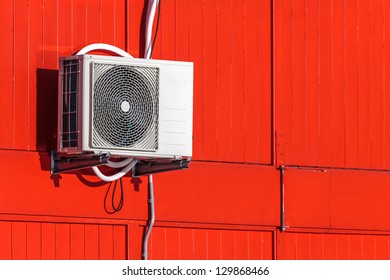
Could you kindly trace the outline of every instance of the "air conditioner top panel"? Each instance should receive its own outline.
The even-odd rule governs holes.
[[[104,61],[107,63],[119,63],[128,62],[132,63],[149,65],[154,63],[159,65],[164,64],[174,64],[183,66],[187,65],[193,67],[193,62],[184,61],[168,60],[151,59],[137,58],[128,58],[117,56],[95,55],[83,54],[85,55],[76,55],[72,56],[62,57],[59,59],[68,60],[80,59],[83,60],[83,59],[94,60]]]

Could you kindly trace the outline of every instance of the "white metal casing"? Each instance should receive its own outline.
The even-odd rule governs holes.
[[[77,55],[79,56],[65,57],[60,60],[73,60],[78,59],[79,63],[79,79],[78,77],[79,104],[77,109],[79,118],[79,137],[77,147],[65,148],[61,146],[61,119],[62,98],[59,96],[59,133],[58,150],[69,154],[91,152],[97,153],[104,152],[110,152],[112,156],[146,158],[171,158],[190,157],[192,154],[192,131],[193,109],[193,62],[188,62],[127,58],[111,56],[85,55]],[[154,151],[146,151],[129,149],[121,147],[111,148],[110,149],[93,147],[91,140],[92,136],[92,122],[93,122],[91,105],[92,91],[93,63],[103,63],[121,65],[148,67],[156,67],[159,69],[158,124],[158,148]],[[59,87],[61,88],[62,83],[60,78]]]

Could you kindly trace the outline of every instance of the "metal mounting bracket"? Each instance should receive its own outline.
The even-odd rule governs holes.
[[[88,154],[69,156],[62,156],[56,151],[51,151],[51,174],[57,174],[63,172],[71,171],[100,165],[107,164],[108,160],[110,156],[110,153],[103,153],[98,155],[94,154]]]
[[[188,169],[191,159],[189,158],[187,159],[177,160],[166,162],[139,162],[134,168],[132,173],[133,177],[138,177],[142,175],[145,175],[157,173],[177,170]]]

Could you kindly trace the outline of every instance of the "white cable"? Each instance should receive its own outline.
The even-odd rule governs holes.
[[[130,164],[133,159],[131,158],[127,158],[129,159],[125,159],[121,161],[116,162],[108,160],[108,163],[106,165],[113,168],[120,168],[126,166],[128,164]]]
[[[145,34],[145,51],[144,56],[146,59],[150,59],[151,57],[152,45],[151,47],[152,42],[151,41],[153,25],[156,9],[159,2],[159,0],[149,0],[147,15],[146,21]]]
[[[119,179],[125,175],[136,165],[138,161],[136,160],[132,160],[129,164],[116,174],[109,176],[104,175],[99,169],[97,166],[93,166],[92,168],[96,175],[102,180],[106,182],[109,182],[114,181]]]
[[[132,58],[132,56],[128,53],[121,49],[112,45],[107,44],[103,43],[96,43],[86,46],[79,51],[76,55],[82,55],[95,50],[103,50],[112,52],[118,54],[118,55],[123,57]]]

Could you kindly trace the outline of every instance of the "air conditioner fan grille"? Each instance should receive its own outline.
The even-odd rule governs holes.
[[[159,86],[158,81],[159,69],[155,67],[146,67],[123,65],[116,65],[100,63],[93,63],[93,80],[92,109],[93,116],[92,135],[92,145],[97,148],[148,150],[156,150],[158,146],[158,90]]]

